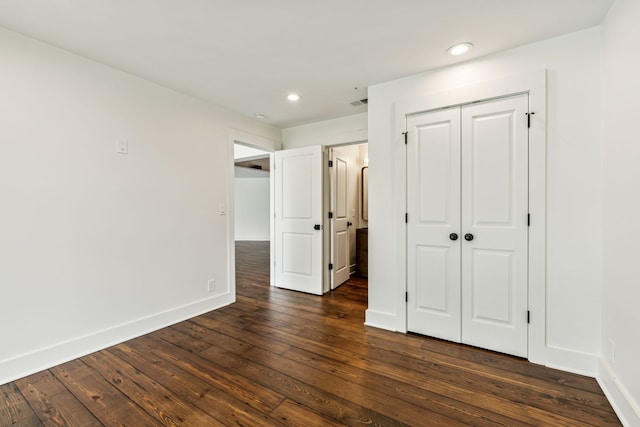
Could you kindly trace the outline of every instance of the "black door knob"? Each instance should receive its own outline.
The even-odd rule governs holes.
[[[467,234],[466,233],[464,237],[466,241],[471,241],[475,238],[474,237],[472,234],[468,233]]]
[[[315,225],[314,226],[314,230],[320,230],[321,228],[322,227],[318,224],[317,224]]]
[[[347,222],[347,226],[349,227],[353,225],[351,222]]]
[[[458,239],[458,235],[455,233],[451,233],[449,236],[450,240],[454,241]]]

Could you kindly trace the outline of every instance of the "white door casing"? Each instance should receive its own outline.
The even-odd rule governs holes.
[[[287,289],[320,295],[323,294],[323,177],[322,169],[323,161],[323,150],[321,145],[303,148],[279,151],[275,152],[275,186],[274,191],[275,217],[274,222],[275,234],[275,286]]]
[[[462,107],[462,235],[473,235],[473,241],[462,240],[462,342],[522,357],[527,357],[528,227],[528,132],[527,128],[528,94],[515,96]]]
[[[460,239],[450,240],[451,233],[460,234],[460,116],[459,107],[410,117],[407,121],[408,138],[407,143],[407,204],[409,214],[407,220],[407,273],[409,298],[407,312],[409,330],[431,336],[458,342],[461,338],[460,327]]]
[[[332,214],[331,223],[331,239],[332,243],[331,252],[331,257],[333,268],[331,271],[331,289],[335,289],[349,279],[350,257],[349,247],[350,247],[348,226],[349,212],[349,205],[348,201],[349,193],[348,189],[349,185],[349,165],[348,158],[341,152],[334,148],[331,152],[332,167],[330,169],[331,205],[330,210]]]
[[[528,201],[528,134],[527,130],[528,94],[420,114],[407,117],[407,208],[408,212],[407,237],[407,288],[409,295],[407,310],[407,326],[411,331],[525,357],[527,353],[528,230],[527,225]]]

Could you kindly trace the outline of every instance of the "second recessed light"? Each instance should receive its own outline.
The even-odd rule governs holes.
[[[294,102],[300,100],[301,96],[299,94],[293,93],[289,93],[286,98],[290,101]]]
[[[472,48],[473,48],[473,44],[468,42],[464,42],[466,43],[460,43],[450,47],[446,52],[453,56],[457,56],[462,55],[466,53]]]

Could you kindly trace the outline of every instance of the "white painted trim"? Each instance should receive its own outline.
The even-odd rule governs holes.
[[[89,354],[146,334],[230,304],[235,300],[235,295],[228,292],[217,296],[198,301],[145,317],[63,342],[25,354],[0,361],[0,384],[4,384],[81,357]]]
[[[365,310],[365,326],[369,326],[392,331],[396,332],[397,330],[389,326],[397,323],[395,314],[376,311],[369,309]]]
[[[282,145],[281,142],[277,141],[234,128],[229,128],[229,140],[248,146],[266,151],[271,152],[281,149]]]
[[[226,232],[227,244],[227,288],[233,297],[233,302],[235,302],[236,288],[235,259],[235,157],[235,144],[236,140],[233,135],[237,132],[230,128],[227,146],[227,174],[226,209],[226,222],[227,228]]]
[[[270,286],[275,287],[275,223],[275,153],[270,153],[270,227]]]
[[[545,351],[545,356],[544,365],[551,368],[586,376],[595,377],[598,371],[598,365],[599,355],[591,353],[583,352],[551,345],[547,345]]]
[[[536,113],[532,118],[529,134],[529,211],[531,215],[531,225],[529,229],[529,308],[532,316],[529,328],[529,361],[542,364],[551,359],[546,343],[546,70],[536,72],[498,80],[478,83],[443,92],[425,94],[397,102],[393,107],[394,126],[391,135],[397,148],[393,164],[395,169],[394,176],[402,177],[406,176],[406,149],[401,133],[406,131],[406,117],[412,114],[522,93],[528,93],[530,111]],[[407,328],[407,306],[405,300],[406,284],[406,268],[400,268],[396,275],[397,291],[396,307],[398,315],[394,323],[396,330],[406,332]],[[406,224],[398,220],[396,227],[395,253],[399,257],[397,265],[406,266]],[[406,179],[397,179],[394,191],[395,197],[393,203],[397,210],[396,214],[400,219],[406,210]]]
[[[612,369],[604,358],[599,358],[598,374],[596,378],[605,395],[611,404],[622,424],[629,427],[634,426],[640,426],[640,406],[633,399],[631,394],[618,379]]]

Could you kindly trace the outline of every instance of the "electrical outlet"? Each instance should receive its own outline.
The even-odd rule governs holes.
[[[128,142],[126,139],[122,138],[117,138],[116,141],[116,152],[120,154],[128,154]]]
[[[610,353],[611,361],[614,362],[615,362],[615,342],[611,339],[609,339],[610,343]]]
[[[215,289],[215,279],[212,279],[208,280],[208,292],[213,292]]]

